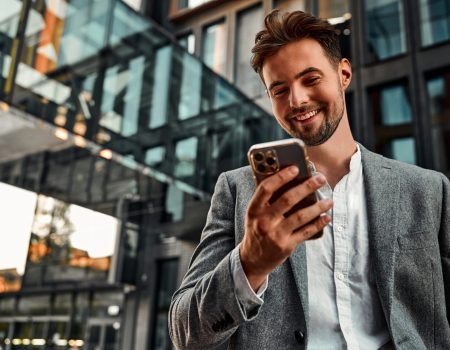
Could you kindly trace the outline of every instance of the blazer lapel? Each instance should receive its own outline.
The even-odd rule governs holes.
[[[388,161],[384,158],[371,152],[361,146],[364,183],[366,195],[370,256],[371,262],[380,299],[388,325],[391,313],[394,275],[395,253],[397,245],[398,208],[400,196],[400,182],[391,169]]]
[[[307,268],[306,249],[305,244],[300,244],[296,249],[289,259],[292,269],[296,285],[299,293],[300,299],[304,314],[306,324],[308,324],[309,313],[308,298],[308,287]]]

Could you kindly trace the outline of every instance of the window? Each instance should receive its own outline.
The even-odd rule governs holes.
[[[212,0],[178,0],[179,2],[179,9],[188,8],[193,8],[201,5]]]
[[[197,154],[198,137],[190,137],[190,138],[184,139],[177,142],[176,147],[175,153],[176,159],[175,169],[174,173],[175,177],[187,177],[195,175],[195,170]]]
[[[450,1],[446,0],[420,0],[421,35],[423,47],[446,41],[450,39]]]
[[[335,26],[336,30],[339,35],[340,46],[341,48],[342,56],[346,58],[351,59],[351,23],[350,2],[349,0],[336,0],[332,1],[326,0],[319,0],[318,4],[319,10],[319,17],[327,19],[329,23]]]
[[[226,48],[226,32],[225,23],[226,22],[222,21],[206,27],[205,27],[203,31],[202,54],[202,59],[208,67],[210,67],[214,71],[219,74],[225,74]]]
[[[263,85],[259,77],[259,75],[254,72],[250,65],[251,51],[256,33],[262,28],[263,12],[262,5],[259,5],[238,13],[237,20],[237,25],[235,39],[236,43],[235,52],[236,52],[235,61],[234,77],[235,83],[246,95],[252,98],[263,95],[264,91]]]
[[[412,164],[416,164],[415,142],[412,123],[413,119],[409,97],[405,83],[398,83],[396,84],[372,89],[369,93],[373,112],[375,136],[376,151],[388,157]]]
[[[178,113],[178,117],[181,121],[196,116],[200,113],[201,99],[202,87],[201,89],[202,79],[202,65],[197,59],[185,52],[181,52],[181,61],[179,67],[182,70],[181,75],[181,84],[179,84],[180,91],[179,92]]]
[[[194,54],[195,50],[195,37],[193,33],[189,33],[189,34],[181,36],[177,39],[179,45],[186,49],[186,51],[190,53],[190,54]]]
[[[368,45],[369,56],[368,58],[370,62],[386,59],[406,52],[406,43],[403,16],[403,6],[401,0],[365,0],[365,14],[367,26],[366,33],[366,37]]]
[[[171,78],[171,70],[172,46],[166,46],[161,48],[156,52],[154,68],[154,77],[152,99],[149,126],[151,128],[156,128],[163,125],[167,122],[167,112],[169,93],[169,89]]]
[[[169,260],[162,260],[157,263],[157,276],[158,280],[157,287],[157,291],[154,326],[153,333],[153,344],[152,349],[159,350],[164,350],[171,349],[171,342],[169,337],[167,323],[168,325],[168,314],[171,298],[177,287],[177,281],[178,267],[179,263],[177,259],[171,259]]]
[[[165,157],[166,150],[164,146],[156,146],[158,147],[151,148],[146,151],[145,158],[145,164],[146,164],[151,167],[159,167],[163,161],[164,161]]]
[[[429,103],[429,112],[431,117],[433,152],[434,169],[446,173],[447,176],[450,176],[450,95],[450,70],[436,77],[427,80],[427,88]]]

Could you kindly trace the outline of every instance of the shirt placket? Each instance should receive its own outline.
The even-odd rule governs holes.
[[[333,200],[334,204],[333,211],[333,234],[335,247],[334,276],[334,280],[336,291],[336,302],[340,326],[348,347],[348,349],[358,349],[357,345],[354,341],[352,325],[351,310],[351,304],[350,289],[348,284],[349,272],[349,251],[348,212],[345,187],[346,179],[342,179],[336,186],[333,195]]]

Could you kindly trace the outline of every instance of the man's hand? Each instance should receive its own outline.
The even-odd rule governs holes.
[[[326,179],[321,175],[315,176],[296,186],[287,191],[274,202],[268,203],[275,191],[296,177],[299,170],[293,166],[284,169],[261,182],[249,204],[246,215],[245,234],[240,247],[240,257],[243,268],[251,286],[255,291],[262,285],[269,273],[288,258],[299,244],[313,236],[322,229],[331,221],[331,217],[327,215],[320,216],[332,207],[331,199],[322,200],[310,206],[299,210],[286,218],[284,214],[300,201],[324,185]]]

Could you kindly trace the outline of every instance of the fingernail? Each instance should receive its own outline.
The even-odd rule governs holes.
[[[320,174],[315,177],[316,181],[319,185],[321,185],[325,184],[326,180],[324,176]]]
[[[329,215],[325,215],[324,217],[323,215],[323,219],[324,223],[328,224],[331,220],[331,217]]]
[[[297,175],[298,173],[298,168],[296,166],[293,166],[289,167],[289,174],[293,175]]]

